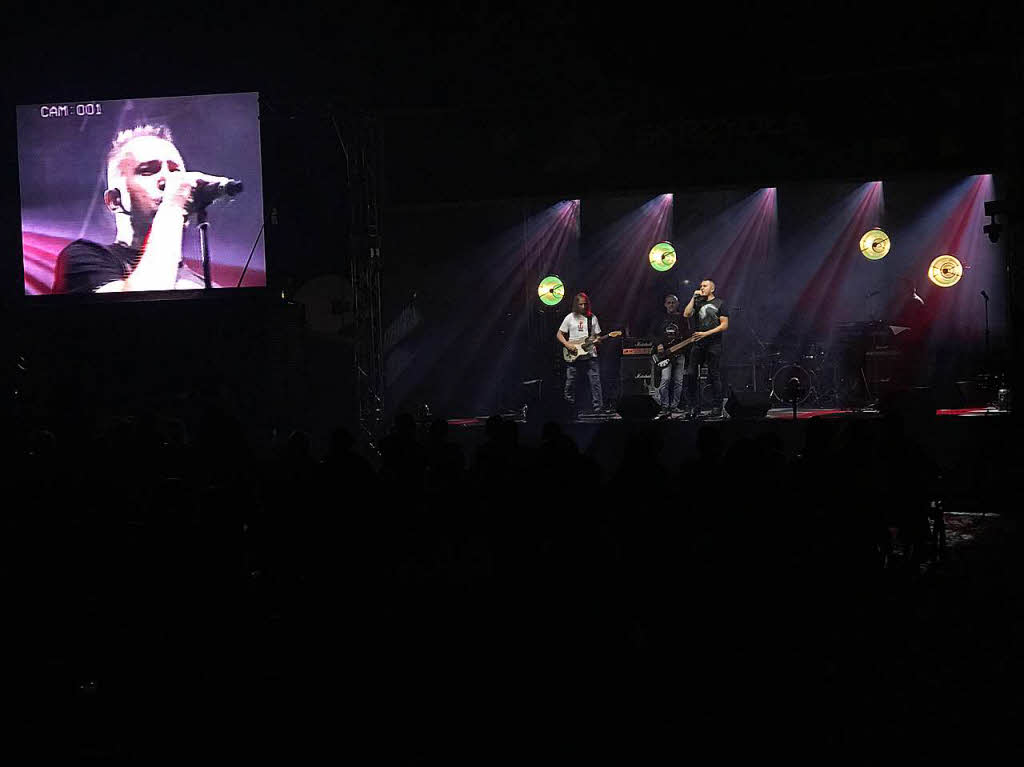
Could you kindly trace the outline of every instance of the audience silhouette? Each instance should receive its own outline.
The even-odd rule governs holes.
[[[559,423],[544,423],[536,443],[520,437],[519,424],[494,415],[481,430],[457,432],[443,418],[422,424],[401,412],[375,453],[338,425],[319,454],[310,433],[294,429],[262,455],[243,425],[210,400],[190,429],[182,419],[146,411],[89,425],[87,418],[11,426],[5,446],[6,488],[24,499],[4,514],[8,538],[18,544],[4,564],[13,583],[34,572],[36,597],[19,605],[38,629],[52,669],[64,669],[84,695],[153,702],[170,684],[263,700],[311,691],[319,678],[399,717],[435,722],[441,713],[411,691],[451,690],[466,697],[445,712],[471,726],[487,727],[488,713],[471,702],[498,690],[533,685],[537,696],[592,691],[562,715],[567,728],[656,716],[658,693],[687,666],[685,697],[704,701],[691,714],[708,735],[729,733],[728,718],[709,714],[734,704],[737,691],[766,712],[755,730],[773,738],[784,723],[769,691],[787,688],[803,697],[787,711],[829,731],[823,700],[838,722],[864,699],[879,707],[871,681],[913,660],[885,631],[914,632],[913,604],[905,594],[935,560],[934,512],[942,471],[927,424],[897,412],[880,419],[812,420],[755,429],[705,423],[692,433],[694,457],[679,461],[678,434],[645,423],[613,424],[622,449],[616,465],[604,467]],[[132,754],[146,752],[147,727],[137,714],[138,735],[99,733]],[[634,707],[602,696],[639,693],[652,696]],[[59,641],[65,621],[74,621],[76,641]],[[57,673],[42,681],[56,695]],[[836,694],[841,683],[857,693]]]

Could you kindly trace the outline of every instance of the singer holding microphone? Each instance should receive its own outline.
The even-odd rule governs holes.
[[[686,372],[687,392],[690,405],[689,418],[695,418],[699,415],[698,378],[700,365],[706,365],[712,390],[712,417],[720,417],[722,413],[722,387],[720,369],[722,349],[722,334],[729,328],[729,311],[725,302],[715,296],[715,284],[712,280],[704,279],[682,312],[685,318],[696,317],[696,340],[690,353]]]
[[[229,179],[187,170],[169,129],[162,125],[144,125],[118,133],[107,155],[107,187],[102,200],[114,217],[116,232],[113,244],[105,245],[81,239],[70,242],[57,257],[53,293],[99,293],[204,288],[203,277],[187,267],[182,257],[183,231],[189,216],[200,205],[205,206],[218,197],[239,192],[242,185]]]

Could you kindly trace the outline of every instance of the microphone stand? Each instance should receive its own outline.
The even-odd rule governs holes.
[[[757,350],[751,352],[751,365],[753,392],[757,393]],[[751,323],[746,325],[748,331],[754,338],[760,348],[763,356],[767,356],[767,348],[754,329],[753,324]],[[741,311],[742,307],[735,307],[731,310],[735,312]]]
[[[986,373],[991,372],[990,340],[989,319],[989,298],[983,290],[981,294],[984,300],[985,312],[985,359]]]
[[[769,371],[773,371],[771,361],[767,359],[767,347],[760,338],[754,329],[753,324],[749,324],[748,329],[760,348],[763,357],[768,361]],[[753,391],[757,393],[757,384],[756,351],[752,353],[752,365]]]
[[[865,297],[865,302],[868,303],[869,314],[870,320],[874,322],[878,320],[878,301],[871,302],[871,299],[881,294],[879,290],[874,290],[867,293]]]
[[[208,290],[212,288],[208,230],[209,226],[207,215],[206,205],[203,205],[196,210],[199,238],[199,249],[203,275],[204,285],[204,289]]]

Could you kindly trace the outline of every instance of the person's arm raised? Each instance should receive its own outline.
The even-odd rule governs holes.
[[[157,290],[167,290],[174,289],[182,256],[181,252],[185,219],[198,181],[204,178],[204,174],[191,172],[170,174],[163,198],[155,216],[138,265],[124,282],[124,291]]]
[[[701,292],[698,288],[694,293],[690,300],[684,309],[683,314],[684,317],[689,318],[694,314],[694,304],[695,298],[701,294]]]

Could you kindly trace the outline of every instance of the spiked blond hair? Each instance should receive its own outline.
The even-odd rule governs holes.
[[[120,176],[118,166],[125,147],[128,143],[137,138],[147,136],[152,136],[174,143],[173,135],[167,125],[157,124],[147,124],[120,131],[113,140],[107,156],[107,188],[114,188],[117,180]]]

